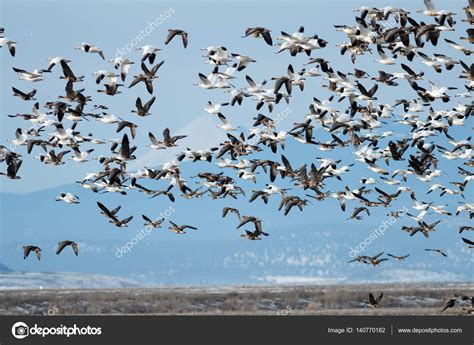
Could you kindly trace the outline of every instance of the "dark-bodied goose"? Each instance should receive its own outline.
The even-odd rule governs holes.
[[[153,144],[149,145],[147,146],[154,149],[163,149],[177,146],[176,142],[187,137],[187,135],[180,135],[172,136],[171,137],[169,128],[165,128],[163,132],[163,141],[158,141],[155,137],[150,131],[149,134],[149,138],[152,143]]]
[[[186,31],[177,29],[168,29],[168,34],[167,36],[164,44],[167,45],[169,44],[172,39],[176,36],[181,36],[184,48],[186,48],[188,44],[188,34]]]
[[[380,302],[383,297],[383,293],[384,292],[380,293],[378,297],[376,299],[372,293],[369,293],[369,299],[370,300],[366,301],[366,305],[372,308],[381,308]]]
[[[143,63],[142,62],[141,66],[143,73],[137,76],[134,76],[134,80],[132,81],[128,87],[129,88],[130,88],[141,82],[145,83],[148,92],[151,94],[153,93],[153,80],[157,78],[156,73],[160,67],[164,64],[164,61],[161,61],[161,62],[155,65],[150,69]]]
[[[145,227],[160,228],[162,223],[163,223],[164,219],[161,217],[159,218],[155,221],[151,220],[150,218],[143,214],[142,217],[145,221],[144,225]]]
[[[17,176],[18,171],[21,166],[22,162],[22,160],[14,159],[8,159],[10,160],[6,163],[8,164],[7,171],[6,173],[0,172],[0,175],[3,175],[10,179],[21,179],[21,177],[19,176]]]
[[[193,226],[187,225],[183,225],[179,226],[173,222],[171,221],[169,221],[170,224],[169,229],[173,232],[177,234],[184,234],[186,233],[185,229],[187,228],[190,229],[197,230],[197,228]]]
[[[12,89],[14,93],[13,95],[22,99],[23,100],[27,101],[32,100],[37,100],[34,97],[37,91],[35,90],[37,89],[33,89],[31,92],[25,93],[14,87],[12,87]]]
[[[398,260],[401,261],[405,260],[405,259],[411,255],[408,254],[403,256],[399,256],[393,255],[389,253],[387,253],[388,256]]]
[[[439,254],[443,256],[443,257],[447,257],[448,255],[441,250],[436,248],[432,249],[433,248],[428,248],[423,250],[426,250],[424,251],[434,252]]]
[[[115,213],[113,213],[106,207],[101,203],[97,202],[98,207],[102,210],[102,214],[106,216],[109,220],[109,222],[113,224],[118,227],[127,227],[129,222],[133,219],[133,216],[130,216],[124,219],[120,220],[115,216]]]
[[[27,246],[23,246],[23,249],[24,259],[26,259],[30,253],[30,252],[34,252],[36,255],[38,260],[42,259],[41,258],[41,253],[42,249],[37,246],[31,245],[25,245]]]
[[[241,37],[244,38],[250,36],[258,38],[262,37],[268,45],[273,46],[272,38],[271,37],[270,33],[271,31],[265,28],[261,27],[254,27],[252,28],[247,28],[245,31],[245,35]]]
[[[472,241],[468,239],[463,237],[462,240],[464,243],[468,244],[468,248],[473,249],[474,249],[474,241]]]
[[[136,110],[131,110],[132,113],[136,113],[137,115],[142,117],[146,116],[151,115],[149,111],[154,102],[156,98],[154,95],[151,99],[144,104],[142,104],[142,101],[140,97],[137,97],[135,105],[136,105]]]
[[[240,221],[241,219],[240,211],[235,208],[228,207],[224,207],[222,211],[222,216],[223,218],[227,216],[228,213],[233,213],[237,216]]]
[[[58,242],[56,253],[56,255],[58,255],[62,252],[65,247],[70,246],[74,252],[77,257],[79,253],[78,250],[78,246],[76,242],[68,240],[64,240],[66,241],[62,241]]]

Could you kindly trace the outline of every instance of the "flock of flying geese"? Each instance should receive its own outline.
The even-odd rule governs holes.
[[[468,28],[460,43],[441,36],[455,30],[457,19],[473,26],[474,0],[469,0],[462,19],[450,11],[437,9],[431,0],[424,0],[425,9],[418,11],[423,17],[418,22],[408,10],[392,7],[378,8],[358,7],[355,25],[335,25],[335,29],[347,35],[347,41],[337,44],[342,55],[349,55],[355,67],[358,58],[376,51],[381,69],[376,77],[358,68],[345,72],[333,69],[329,60],[313,56],[315,51],[329,47],[329,43],[317,35],[307,36],[303,27],[291,34],[282,31],[275,44],[270,30],[263,27],[247,28],[242,37],[262,39],[262,44],[277,48],[275,53],[306,54],[309,60],[300,70],[289,64],[284,74],[259,83],[247,74],[242,88],[234,86],[242,71],[257,61],[249,56],[231,52],[224,46],[203,47],[205,62],[213,68],[209,74],[199,73],[196,85],[204,89],[223,89],[230,97],[227,103],[208,102],[204,109],[217,119],[228,138],[216,148],[183,150],[174,160],[156,169],[145,166],[136,172],[127,171],[127,164],[136,158],[134,142],[138,127],[131,118],[152,116],[152,107],[156,99],[153,86],[158,81],[158,73],[166,73],[163,61],[155,63],[161,49],[150,45],[140,46],[141,58],[135,62],[123,57],[108,60],[114,69],[94,71],[97,85],[104,86],[96,92],[116,97],[125,90],[130,68],[140,65],[127,88],[143,84],[151,98],[138,97],[131,115],[126,119],[108,113],[107,105],[89,105],[92,99],[80,85],[85,78],[72,71],[70,58],[50,57],[47,68],[30,71],[13,67],[20,81],[39,82],[59,69],[65,84],[65,94],[43,104],[37,101],[36,90],[12,88],[14,96],[24,101],[35,101],[31,112],[7,115],[31,123],[30,129],[17,128],[12,144],[26,147],[26,153],[39,152],[35,158],[47,165],[64,165],[66,154],[74,164],[88,161],[95,149],[90,146],[112,143],[109,155],[95,158],[102,165],[98,171],[89,173],[77,184],[93,193],[119,193],[123,195],[134,189],[152,198],[163,196],[174,202],[177,194],[188,199],[208,196],[213,199],[242,198],[247,194],[238,183],[239,179],[256,182],[265,176],[269,180],[263,189],[252,191],[249,201],[267,204],[270,198],[280,197],[279,211],[287,215],[295,209],[302,211],[312,202],[336,199],[345,213],[348,201],[357,204],[348,218],[358,221],[370,215],[370,208],[387,207],[405,192],[410,197],[417,215],[409,214],[415,225],[401,227],[412,237],[418,233],[428,238],[442,220],[430,223],[425,216],[432,214],[448,217],[466,212],[471,220],[474,215],[474,205],[463,194],[474,175],[469,169],[474,167],[471,138],[453,138],[450,131],[452,127],[466,126],[474,105],[460,100],[470,98],[474,85],[474,65],[466,62],[474,51],[468,47],[474,43],[474,28]],[[326,190],[327,181],[341,181],[355,163],[343,165],[339,159],[317,157],[317,161],[295,167],[283,153],[286,141],[292,139],[300,145],[309,145],[322,152],[328,152],[352,146],[355,160],[370,171],[369,176],[360,179],[358,188],[343,187],[338,191]],[[289,104],[294,92],[303,92],[309,78],[322,78],[332,95],[324,101],[314,97],[307,114],[287,132],[277,129],[274,118],[259,111],[273,112],[275,106],[283,101]],[[223,113],[226,107],[240,105],[253,100],[257,113],[248,133],[238,131]],[[262,220],[253,215],[241,215],[237,208],[224,207],[222,217],[233,215],[238,219],[237,229],[252,225],[241,236],[251,240],[259,240],[268,235],[263,229]],[[427,192],[459,198],[454,213],[445,205],[423,202],[409,185],[416,179],[429,185]],[[120,139],[105,140],[78,131],[81,121],[91,119],[116,128],[116,133],[123,133]],[[458,88],[439,85],[425,78],[425,72],[408,65],[417,61],[439,73],[454,74],[464,84]],[[161,136],[148,132],[150,150],[163,150],[177,146],[187,135],[172,135],[170,128],[165,128]],[[0,162],[6,162],[6,178],[18,180],[23,155],[0,145]],[[195,189],[183,176],[183,161],[215,163],[221,172],[203,171],[191,177],[200,187]],[[99,212],[115,227],[127,227],[134,215],[118,216],[122,206],[111,208],[97,201]],[[412,90],[412,98],[398,99],[394,105],[378,102],[377,91],[382,87],[390,91],[406,85]],[[435,182],[441,174],[440,160],[459,162],[457,179],[447,186]],[[168,32],[164,45],[175,44],[180,36],[184,49],[188,46],[189,35],[186,31],[174,29]],[[83,42],[77,49],[106,61],[105,53],[100,47]],[[388,259],[380,253],[373,256],[360,256],[351,261],[377,266]],[[17,42],[5,37],[1,28],[0,43],[15,57]],[[389,121],[408,129],[403,136],[381,130]],[[165,219],[142,215],[145,226],[160,228]],[[169,222],[169,229],[179,235],[197,227]],[[80,203],[78,196],[67,192],[59,195],[56,200],[72,204]],[[58,243],[57,255],[69,245],[78,256],[77,243],[67,240]],[[41,248],[28,244],[24,249],[24,258],[33,251],[40,260]],[[168,181],[169,186],[161,189],[144,185],[146,181]],[[270,150],[276,160],[257,158],[256,153]],[[390,73],[381,68],[399,63],[401,71]],[[425,47],[440,47],[441,53],[427,55]],[[458,233],[473,231],[474,226],[462,225]],[[450,146],[442,146],[435,140],[445,136]],[[284,188],[275,183],[290,180],[291,187]],[[473,240],[461,237],[469,248],[474,248]],[[454,108],[442,106],[455,99],[459,100]],[[404,260],[408,255],[387,255],[393,259]],[[431,251],[447,256],[440,248],[426,248]],[[399,211],[389,211],[388,216],[401,217]],[[377,305],[381,298],[371,296],[372,304]],[[237,178],[229,176],[226,171],[236,170]],[[324,129],[314,136],[315,127]],[[455,53],[461,56],[457,59],[448,56]]]

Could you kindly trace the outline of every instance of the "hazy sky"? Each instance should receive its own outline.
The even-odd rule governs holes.
[[[274,87],[270,78],[284,75],[290,62],[299,71],[309,59],[304,53],[292,58],[287,51],[276,55],[276,47],[270,47],[261,39],[241,38],[246,27],[263,26],[271,29],[274,43],[281,30],[291,34],[304,24],[306,35],[316,34],[329,42],[327,48],[312,52],[312,56],[330,59],[332,68],[347,73],[354,69],[348,55],[342,56],[336,44],[347,41],[345,34],[335,31],[334,24],[355,24],[353,7],[366,5],[381,7],[391,5],[406,8],[419,20],[433,21],[414,12],[424,6],[422,1],[245,1],[195,1],[191,2],[129,1],[0,1],[0,26],[5,27],[5,35],[17,41],[17,55],[13,59],[5,48],[0,49],[0,144],[7,145],[17,127],[28,128],[30,124],[20,119],[7,118],[7,114],[30,113],[34,102],[25,102],[11,96],[11,85],[27,92],[36,87],[38,102],[55,101],[64,91],[65,82],[59,79],[61,67],[56,67],[38,83],[19,81],[11,66],[28,70],[47,67],[48,57],[62,56],[72,60],[70,65],[75,74],[85,76],[85,83],[76,83],[75,88],[84,87],[93,100],[88,105],[89,111],[93,104],[107,104],[110,113],[139,124],[138,135],[133,144],[140,146],[136,153],[139,159],[129,164],[131,171],[143,164],[151,166],[173,159],[178,150],[169,150],[150,153],[147,147],[149,130],[159,136],[165,127],[169,127],[172,133],[187,134],[180,147],[205,148],[215,146],[225,138],[224,132],[216,127],[220,121],[203,110],[208,100],[218,103],[230,101],[229,94],[220,90],[204,90],[192,84],[199,82],[198,73],[209,74],[213,68],[204,62],[200,48],[222,44],[231,52],[248,55],[258,61],[238,74],[232,85],[246,88],[245,75],[250,75],[257,83],[269,79],[268,88]],[[156,61],[166,61],[158,73],[159,79],[154,82],[156,101],[149,117],[139,118],[131,113],[138,95],[147,101],[150,97],[142,83],[131,89],[121,88],[122,93],[112,97],[95,92],[103,85],[96,86],[92,73],[100,69],[113,70],[112,65],[95,54],[86,54],[73,48],[85,41],[103,48],[107,61],[123,48],[132,47],[141,31],[150,33],[137,46],[148,44],[161,48]],[[19,173],[21,180],[0,179],[0,192],[28,193],[63,185],[81,196],[81,205],[96,208],[97,195],[71,185],[89,172],[98,171],[101,167],[96,160],[81,164],[68,161],[64,166],[48,166],[32,158],[42,150],[35,146],[33,155],[28,156],[23,146],[16,150],[25,156]],[[276,116],[284,111],[291,113],[279,125],[279,130],[289,130],[295,122],[301,121],[314,97],[324,100],[330,96],[322,77],[312,78],[307,77],[304,93],[295,88],[289,105],[281,102],[270,115],[265,107],[259,111],[266,115]],[[337,201],[331,199],[317,205],[309,205],[301,215],[298,211],[285,218],[281,214],[265,217],[265,224],[272,226],[291,223],[330,222],[336,217],[338,222],[351,223],[345,219],[350,215],[340,213]],[[324,152],[299,144],[288,138],[285,153],[295,166],[313,162],[319,157],[341,158],[344,165],[354,163],[353,147]],[[419,83],[427,88],[428,80],[447,86],[456,86],[460,88],[449,93],[465,92],[458,78],[461,69],[458,65],[451,71],[438,74],[421,63],[418,57],[411,63],[400,57],[399,62],[407,63],[416,71],[425,70],[425,80]],[[242,106],[226,107],[223,112],[230,122],[246,132],[257,114],[254,101],[247,98]],[[358,187],[360,177],[377,176],[358,162],[341,181],[328,181],[327,189],[332,191]],[[399,87],[379,86],[378,102],[391,104],[399,98],[413,99],[417,96],[405,80],[397,80]],[[461,199],[457,196],[438,197],[439,192],[425,195],[428,186],[410,176],[408,185],[416,190],[422,201],[448,205],[451,211]],[[115,134],[116,125],[108,125],[91,120],[79,122],[76,129],[103,139],[121,138],[123,133]],[[465,34],[466,25],[460,21],[464,14],[461,9],[467,1],[434,1],[438,7],[458,12],[456,31],[442,35],[458,41],[460,36]],[[371,76],[376,76],[378,71],[401,72],[399,64],[388,67],[372,62],[379,57],[375,52],[357,58],[356,67],[366,70]],[[440,158],[440,168],[444,173],[435,181],[447,185],[462,178],[456,172],[459,161],[450,161]],[[199,199],[189,203],[179,201],[176,214],[182,220],[186,219],[186,207],[194,207],[205,215],[213,201]],[[189,46],[184,50],[179,37],[164,47],[164,42],[169,27],[189,31]],[[456,52],[441,41],[438,48],[433,49],[428,45],[422,50],[429,55],[439,52],[471,63],[470,59]],[[140,52],[133,50],[125,56],[137,63],[131,69],[125,84],[129,85],[133,75],[140,73]],[[466,121],[466,126],[450,129],[449,133],[458,140],[464,139],[472,133],[472,122]],[[249,209],[257,215],[265,206],[260,202],[248,205],[248,196],[236,201],[236,206]],[[394,130],[396,139],[409,136],[409,127],[388,125],[379,131]],[[260,183],[238,182],[249,192],[270,181],[261,172],[257,177]],[[93,157],[109,154],[109,144],[101,146],[82,145],[81,149],[94,148]],[[183,170],[200,171],[215,169],[204,163],[185,163]],[[374,224],[386,218],[387,208],[377,208],[368,222]],[[449,109],[466,99],[453,98],[451,103],[433,102],[435,109]],[[394,210],[412,203],[406,194],[390,207]],[[319,129],[313,133],[318,142],[332,139],[326,131]],[[451,228],[468,221],[464,214],[449,220]],[[280,160],[281,149],[277,154],[265,153],[250,157]],[[106,232],[108,237],[128,239],[129,233]],[[2,228],[13,222],[12,215],[2,214]],[[389,170],[406,167],[407,161],[391,163]],[[109,225],[96,212],[91,217],[104,227]],[[348,107],[346,101],[332,104],[343,112]],[[472,201],[472,182],[465,193],[466,201]],[[442,245],[449,234],[441,231],[437,244]],[[292,187],[291,181],[278,179],[276,185]],[[57,218],[54,223],[68,227],[68,219]],[[150,206],[144,197],[142,204],[129,206],[140,209]],[[435,142],[449,147],[442,133]],[[235,232],[228,232],[223,237],[241,240]],[[375,83],[366,79],[361,82],[369,88]],[[224,170],[229,176],[237,178],[236,171]],[[73,226],[80,228],[84,220],[79,218]],[[397,233],[398,238],[408,241],[408,235]],[[138,229],[140,223],[135,218],[132,230]],[[395,191],[394,187],[381,185],[384,190]],[[150,22],[160,23],[150,31]],[[31,208],[26,195],[23,203]],[[400,114],[403,108],[399,107],[393,113]],[[159,234],[170,239],[174,234]],[[384,245],[390,244],[390,239],[384,238]],[[216,213],[222,203],[217,200]],[[51,216],[58,210],[51,207]],[[201,237],[199,232],[190,236]],[[64,119],[65,126],[71,123]]]

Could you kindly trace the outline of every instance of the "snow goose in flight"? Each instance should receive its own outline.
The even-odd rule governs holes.
[[[41,253],[42,249],[40,247],[32,245],[25,245],[27,246],[23,246],[23,250],[24,258],[25,259],[29,256],[30,252],[34,252],[36,255],[39,262],[41,258]]]
[[[374,60],[374,62],[378,62],[384,65],[394,65],[395,63],[395,61],[387,56],[384,51],[381,45],[379,43],[377,46],[377,51],[381,59],[377,60]]]
[[[192,85],[196,85],[201,87],[205,89],[218,89],[216,88],[227,89],[232,87],[227,83],[220,77],[217,77],[212,73],[207,77],[201,73],[199,73],[199,77],[201,81],[200,83],[195,83]]]
[[[255,95],[255,94],[263,92],[265,92],[266,91],[262,88],[266,85],[267,81],[265,80],[260,84],[256,84],[252,78],[250,76],[246,75],[246,80],[249,85],[249,86],[247,89],[247,91]]]
[[[220,110],[221,107],[229,105],[229,103],[214,104],[210,101],[209,100],[205,108],[203,109],[206,110],[208,113],[213,114],[218,114]]]
[[[250,171],[244,170],[239,170],[239,175],[238,173],[239,178],[245,181],[250,180],[254,182],[255,184],[257,183],[256,178],[256,174],[258,174],[259,173],[254,173]]]
[[[94,75],[96,78],[96,84],[100,84],[101,80],[102,82],[106,77],[110,79],[111,81],[116,82],[116,78],[119,76],[113,72],[105,70],[100,70],[95,72],[91,75]]]
[[[246,68],[249,64],[253,62],[257,62],[257,61],[248,56],[235,53],[231,53],[232,57],[236,58],[239,62],[237,69],[237,71],[241,71]]]
[[[54,66],[60,64],[62,60],[63,61],[67,63],[69,63],[72,61],[62,57],[55,57],[53,58],[48,58],[48,65],[47,70],[51,71]]]
[[[219,67],[217,64],[211,73],[214,78],[220,78],[225,80],[228,79],[233,79],[237,78],[233,75],[237,69],[238,64],[236,63],[226,68],[225,72],[219,72]]]
[[[24,134],[21,128],[17,128],[17,129],[15,132],[15,139],[11,140],[8,139],[7,141],[16,146],[24,146],[28,144],[28,136],[25,132]]]
[[[17,42],[11,40],[5,37],[1,37],[3,35],[0,35],[0,43],[0,47],[3,47],[5,44],[8,48],[11,56],[14,57],[16,52],[16,44]]]
[[[177,29],[168,29],[168,34],[167,36],[164,44],[167,45],[169,44],[172,39],[176,36],[181,36],[184,48],[186,48],[188,44],[188,34],[186,31]]]
[[[66,61],[67,60],[61,60],[60,63],[62,68],[63,74],[63,76],[60,76],[60,79],[63,79],[67,80],[71,82],[76,82],[83,81],[84,77],[85,76],[76,77],[74,74]]]
[[[122,57],[117,57],[117,58],[108,61],[114,64],[114,68],[116,69],[120,68],[120,74],[122,81],[125,81],[129,69],[131,64],[135,64],[134,63],[128,59]]]
[[[67,203],[76,204],[80,204],[79,197],[71,193],[67,192],[68,193],[61,193],[56,197],[56,201],[63,201]]]
[[[64,240],[66,241],[62,241],[58,242],[56,253],[56,255],[58,255],[63,251],[65,247],[70,246],[71,246],[72,249],[76,256],[78,256],[79,252],[78,251],[78,246],[76,242],[68,240]]]
[[[161,51],[162,50],[158,48],[150,45],[146,45],[141,47],[136,48],[136,50],[142,50],[142,53],[141,62],[144,62],[147,58],[149,62],[151,64],[153,64],[156,57],[156,53],[159,51]]]
[[[448,44],[448,45],[454,49],[459,51],[463,53],[467,56],[470,56],[474,51],[459,44],[451,40],[445,38],[445,40]]]
[[[200,49],[207,52],[207,55],[203,56],[208,58],[209,59],[204,62],[208,64],[219,65],[226,65],[231,62],[232,62],[232,60],[229,55],[226,48],[222,46],[211,46],[206,48],[202,48]]]
[[[73,146],[74,156],[70,157],[69,160],[73,160],[73,161],[81,163],[89,161],[87,159],[90,153],[94,151],[94,149],[90,149],[86,151],[82,152],[80,151],[78,146],[75,146],[74,148]]]
[[[104,61],[105,59],[105,57],[103,53],[102,49],[96,46],[83,42],[80,46],[76,46],[75,49],[78,50],[82,50],[87,53],[97,53]]]
[[[223,124],[219,125],[216,126],[226,131],[236,131],[238,127],[234,128],[227,120],[225,116],[221,113],[218,113],[218,117],[222,123]]]
[[[42,80],[43,74],[45,72],[51,72],[47,70],[42,70],[36,69],[31,72],[25,70],[12,67],[19,77],[20,80],[24,80],[33,82],[37,82]]]
[[[22,114],[10,115],[9,113],[8,117],[20,117],[26,120],[30,121],[34,124],[39,126],[46,127],[51,125],[57,121],[52,120],[47,114],[39,112],[39,104],[40,103],[36,102],[33,107],[32,112],[33,110],[33,114]]]
[[[449,11],[443,10],[437,10],[432,0],[423,0],[426,7],[426,9],[420,9],[415,12],[420,13],[421,13],[427,16],[436,17],[443,15],[450,16],[452,16],[456,14],[454,13]]]
[[[241,37],[244,38],[250,36],[257,38],[258,38],[262,37],[268,45],[272,46],[273,44],[272,39],[270,33],[272,31],[262,27],[254,27],[252,28],[247,28],[245,31],[245,35]]]
[[[434,56],[436,61],[440,62],[440,63],[444,64],[447,70],[452,70],[455,64],[459,64],[459,62],[454,60],[450,57],[443,54],[436,54],[435,52]]]
[[[212,162],[212,157],[213,159],[212,153],[219,149],[216,147],[214,147],[207,150],[200,150],[190,149],[188,148],[179,155],[177,159],[180,161],[184,160],[185,158],[188,159],[192,160],[193,162],[200,161],[205,161]]]

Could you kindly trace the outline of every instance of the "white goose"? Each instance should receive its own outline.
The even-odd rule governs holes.
[[[381,45],[377,45],[377,51],[381,59],[377,60],[374,60],[374,62],[378,62],[384,65],[394,65],[395,63],[395,61],[387,56],[384,51]]]
[[[95,72],[91,75],[94,75],[96,78],[96,84],[101,84],[99,83],[105,79],[103,78],[109,78],[109,79],[112,84],[116,83],[118,75],[117,75],[113,72],[105,70],[100,70]]]
[[[205,108],[203,109],[206,110],[208,113],[213,114],[218,114],[221,108],[221,107],[229,105],[229,103],[214,104],[210,101],[209,100]]]
[[[58,196],[56,197],[56,201],[63,201],[67,203],[75,204],[79,204],[79,197],[71,193],[67,192],[68,193],[62,193]]]
[[[71,160],[81,163],[89,161],[87,159],[90,153],[94,151],[94,149],[90,149],[86,151],[82,152],[80,151],[78,147],[73,147],[74,155],[74,156],[68,158]]]
[[[44,72],[51,72],[47,70],[44,70],[36,69],[31,72],[25,70],[12,67],[19,77],[20,80],[24,80],[33,82],[37,82],[43,80],[42,77]]]
[[[48,65],[47,70],[50,72],[55,65],[60,65],[63,60],[65,63],[69,63],[72,61],[62,57],[55,57],[53,58],[48,58]]]
[[[11,40],[5,37],[0,37],[0,47],[2,47],[5,45],[7,46],[12,57],[13,56],[14,58],[16,51],[16,44],[17,42]]]
[[[114,124],[120,122],[120,121],[115,115],[104,113],[102,117],[97,118],[97,122],[98,121],[108,124]]]
[[[223,124],[219,125],[216,126],[226,131],[235,131],[239,127],[235,128],[228,122],[226,118],[222,113],[218,113],[218,116],[220,120],[222,123]]]
[[[449,11],[443,10],[436,10],[436,9],[432,0],[424,0],[424,3],[426,7],[426,9],[420,9],[415,12],[420,13],[421,13],[427,16],[436,17],[438,17],[442,15],[451,16],[455,15],[455,13]]]
[[[151,64],[153,64],[156,57],[156,53],[159,51],[161,51],[162,50],[158,48],[150,45],[146,45],[141,47],[136,48],[136,50],[142,50],[142,55],[141,62],[144,62],[147,58]]]
[[[230,54],[239,61],[239,64],[237,68],[237,71],[241,71],[247,67],[250,63],[257,62],[257,61],[248,56],[235,53]]]
[[[81,50],[87,53],[97,53],[104,61],[105,59],[105,57],[101,48],[98,47],[90,44],[88,43],[83,42],[80,46],[76,46],[75,49],[77,50]]]
[[[128,59],[122,57],[117,57],[117,58],[108,61],[114,64],[114,68],[116,69],[120,68],[120,74],[122,81],[125,81],[127,75],[130,67],[130,65],[134,64],[134,62],[133,62]]]

